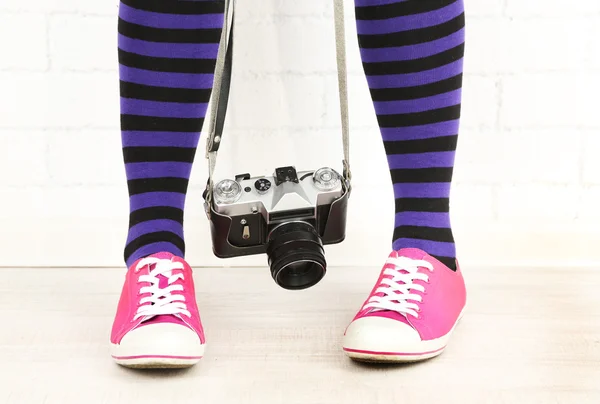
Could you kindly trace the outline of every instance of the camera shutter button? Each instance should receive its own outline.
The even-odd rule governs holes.
[[[271,187],[271,182],[265,178],[261,178],[256,181],[254,185],[256,190],[259,194],[263,194],[267,192]]]

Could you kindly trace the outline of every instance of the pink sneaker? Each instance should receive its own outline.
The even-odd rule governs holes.
[[[195,291],[191,268],[184,260],[169,253],[159,253],[139,260],[130,267],[127,273],[111,334],[111,354],[118,364],[128,367],[141,368],[180,368],[192,366],[198,362],[204,354],[205,338],[195,298]]]
[[[455,272],[422,250],[411,248],[392,252],[382,270],[378,281],[360,310],[346,330],[343,341],[343,348],[347,355],[356,360],[380,362],[411,362],[431,358],[443,352],[458,321],[462,315],[466,302],[466,289],[460,268]]]

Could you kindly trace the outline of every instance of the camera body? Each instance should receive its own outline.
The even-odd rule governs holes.
[[[214,185],[210,198],[206,198],[205,208],[211,224],[213,251],[217,257],[224,258],[267,253],[273,277],[280,286],[289,289],[302,289],[312,286],[324,276],[326,269],[323,245],[341,243],[345,238],[348,197],[350,192],[349,181],[328,166],[315,171],[298,171],[292,166],[276,168],[272,176],[252,177],[248,174],[241,174],[232,179],[223,180]],[[306,276],[313,280],[303,279],[302,264],[315,266]],[[289,282],[282,278],[294,278]]]

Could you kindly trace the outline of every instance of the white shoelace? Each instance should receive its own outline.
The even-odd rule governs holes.
[[[427,261],[421,260],[416,260],[405,257],[390,257],[386,264],[392,264],[393,268],[388,267],[384,271],[384,275],[392,276],[389,278],[384,278],[377,289],[374,294],[382,294],[382,296],[372,296],[363,309],[384,310],[394,311],[404,316],[411,315],[418,319],[419,304],[422,300],[421,295],[410,292],[413,290],[424,292],[425,288],[421,285],[414,283],[414,281],[419,280],[429,283],[429,277],[426,273],[419,272],[419,268],[425,268],[433,272],[433,265]]]
[[[179,279],[184,280],[184,275],[180,272],[174,275],[172,270],[179,269],[183,269],[183,263],[179,262],[174,262],[169,259],[161,259],[152,257],[148,257],[141,260],[136,267],[136,272],[142,268],[149,265],[155,265],[154,269],[150,270],[149,275],[140,275],[138,279],[138,283],[150,283],[152,286],[145,286],[140,288],[140,294],[150,293],[150,295],[145,297],[140,300],[141,305],[138,309],[134,319],[135,321],[140,317],[148,317],[146,320],[158,315],[185,315],[191,318],[191,314],[187,309],[184,296],[173,292],[180,292],[184,290],[183,285],[172,285]],[[159,274],[167,278],[169,286],[161,289],[159,286],[160,281]]]

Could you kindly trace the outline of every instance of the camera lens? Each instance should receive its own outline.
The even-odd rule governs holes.
[[[306,222],[289,222],[277,226],[269,235],[267,246],[268,259],[272,276],[276,283],[284,289],[293,290],[299,290],[311,287],[318,283],[324,276],[326,271],[326,264],[322,242],[317,232],[312,225]]]

